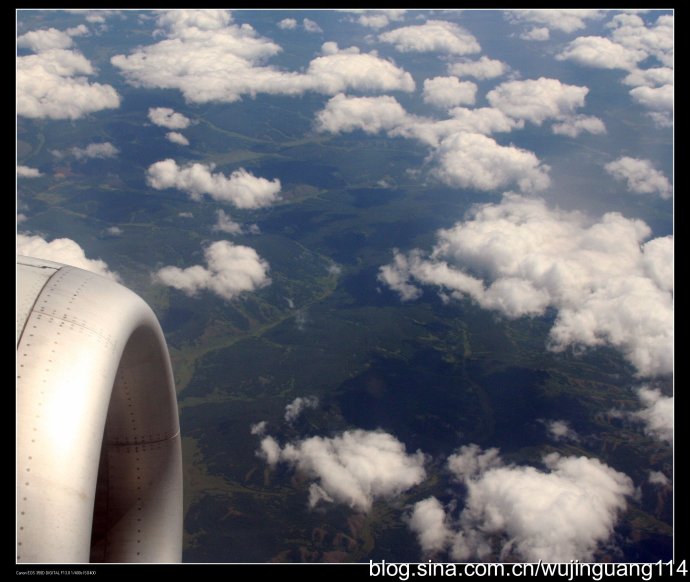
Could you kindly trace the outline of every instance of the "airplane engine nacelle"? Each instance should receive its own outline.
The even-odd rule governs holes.
[[[17,263],[17,468],[17,562],[44,563],[121,562],[180,562],[182,547],[182,468],[179,423],[174,382],[166,343],[156,316],[142,299],[114,281],[84,270],[34,258],[19,257]]]

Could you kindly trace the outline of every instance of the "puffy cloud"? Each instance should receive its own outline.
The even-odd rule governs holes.
[[[552,127],[553,134],[564,135],[574,138],[578,136],[583,132],[586,132],[597,135],[606,133],[606,128],[602,120],[593,116],[578,115],[570,117],[566,117],[563,122],[555,123]]]
[[[410,92],[414,90],[415,84],[410,74],[397,67],[391,62],[380,58],[374,53],[361,53],[356,49],[339,49],[335,43],[325,43],[325,54],[311,61],[306,72],[305,86],[326,94],[334,94],[344,91],[349,88],[362,91],[383,91],[398,90]]]
[[[326,107],[316,114],[316,125],[318,130],[334,133],[354,131],[358,129],[370,134],[374,134],[384,130],[391,130],[406,122],[408,117],[406,112],[394,97],[389,96],[369,97],[350,97],[343,94],[338,94],[327,102]]]
[[[638,159],[625,156],[603,166],[605,170],[617,180],[626,180],[628,191],[639,193],[656,193],[663,199],[669,199],[672,194],[672,188],[667,178],[660,172],[653,167],[651,161],[643,159]]]
[[[38,169],[26,166],[20,165],[16,167],[16,174],[18,178],[34,178],[39,177],[43,175]]]
[[[658,287],[670,294],[673,294],[674,278],[674,242],[671,236],[657,238],[647,242],[643,245],[643,249],[642,265],[646,276],[653,280]]]
[[[564,50],[556,56],[557,60],[571,60],[581,65],[595,68],[632,70],[636,68],[637,63],[645,59],[646,55],[642,51],[628,48],[616,43],[605,37],[587,36],[577,38],[570,42]]]
[[[576,38],[556,57],[561,60],[568,59],[585,66],[608,69],[623,69],[631,72],[622,82],[636,87],[629,92],[634,101],[651,110],[650,115],[659,126],[672,126],[673,96],[674,18],[670,15],[661,15],[654,24],[649,26],[636,14],[616,14],[607,26],[612,30],[610,38],[589,36]],[[639,65],[647,61],[650,57],[655,59],[663,66],[640,69]]]
[[[563,84],[559,80],[542,77],[536,80],[510,81],[501,84],[487,94],[487,99],[491,105],[513,118],[526,120],[539,125],[545,120],[553,118],[557,119],[573,115],[576,109],[583,106],[589,89],[585,87]]]
[[[534,27],[520,34],[520,38],[524,40],[532,41],[536,41],[540,42],[549,40],[550,36],[549,28],[545,27]]]
[[[322,33],[323,31],[319,25],[314,21],[304,17],[303,21],[303,25],[304,29],[308,32],[315,33]]]
[[[281,454],[281,450],[280,446],[274,438],[270,436],[266,436],[261,440],[260,449],[257,454],[265,460],[272,467],[276,465],[280,459]]]
[[[70,152],[77,160],[94,159],[103,159],[114,158],[119,154],[119,150],[110,142],[105,142],[101,143],[93,143],[89,144],[84,148],[75,147],[71,148]]]
[[[477,88],[476,84],[468,81],[462,82],[456,77],[435,77],[434,79],[425,79],[423,94],[424,102],[446,109],[461,105],[474,105]]]
[[[282,20],[278,23],[278,27],[285,30],[291,30],[295,29],[297,25],[297,21],[293,18],[286,18]]]
[[[17,114],[30,118],[77,119],[97,111],[119,107],[120,103],[119,95],[112,86],[89,82],[86,77],[94,74],[94,70],[90,62],[78,51],[52,48],[31,55],[18,57],[16,62]]]
[[[427,553],[444,551],[451,542],[454,537],[454,533],[448,524],[448,520],[446,516],[445,510],[439,501],[434,497],[430,497],[422,501],[416,503],[407,521],[410,528],[416,535],[423,552]]]
[[[477,444],[472,444],[461,447],[456,453],[449,456],[447,463],[449,469],[456,479],[461,482],[465,482],[482,474],[489,469],[502,466],[503,462],[501,458],[499,449],[495,448],[490,448],[483,452]]]
[[[269,285],[271,281],[268,276],[269,264],[258,255],[255,250],[249,247],[238,245],[223,240],[212,243],[205,249],[204,254],[207,266],[196,265],[183,269],[173,266],[166,266],[156,272],[155,276],[157,280],[165,285],[178,289],[190,296],[196,295],[199,291],[206,290],[228,301],[245,292],[253,291]]]
[[[286,405],[285,412],[285,419],[288,423],[292,423],[298,418],[302,411],[308,408],[316,408],[319,403],[318,397],[296,397],[290,404]]]
[[[375,499],[395,497],[423,481],[426,476],[424,468],[424,455],[419,451],[413,454],[407,454],[404,445],[393,436],[380,431],[349,430],[331,438],[313,437],[284,445],[282,449],[272,437],[265,437],[261,442],[261,455],[273,466],[279,461],[290,464],[302,473],[316,480],[310,487],[309,503],[312,507],[321,501],[342,503],[362,512],[369,511]]]
[[[665,111],[672,112],[674,101],[674,89],[673,85],[668,84],[660,87],[637,87],[629,91],[634,101],[650,109],[657,111]]]
[[[550,9],[546,10],[536,9],[523,9],[521,10],[511,10],[504,13],[507,19],[514,22],[525,22],[545,26],[549,29],[569,33],[574,32],[585,27],[587,19],[600,19],[603,15],[603,11],[596,9]]]
[[[489,79],[498,77],[506,73],[509,69],[509,66],[499,60],[491,59],[483,55],[479,60],[474,61],[470,60],[465,60],[448,65],[448,72],[454,75],[461,77],[465,76],[475,78],[481,80]]]
[[[438,52],[456,55],[465,55],[480,52],[481,48],[475,37],[462,27],[452,22],[434,20],[430,20],[422,25],[414,25],[398,28],[379,35],[379,40],[386,43],[393,44],[398,52]]]
[[[184,135],[178,132],[167,132],[166,135],[166,139],[173,143],[184,146],[188,146],[190,142]]]
[[[666,85],[673,85],[674,79],[674,73],[672,68],[668,67],[658,67],[646,69],[636,69],[630,72],[623,81],[625,85],[652,87]]]
[[[149,108],[148,115],[149,120],[156,125],[170,129],[186,129],[191,123],[190,119],[180,113],[174,111],[173,109],[165,107],[159,107],[155,108]]]
[[[360,130],[373,134],[386,130],[390,136],[400,136],[417,139],[433,148],[432,157],[439,163],[434,172],[437,177],[446,183],[455,186],[488,190],[515,184],[523,191],[543,190],[549,185],[548,166],[542,165],[533,153],[511,146],[501,146],[495,140],[475,132],[507,131],[522,124],[521,120],[512,120],[499,110],[488,108],[472,110],[457,108],[451,111],[453,118],[440,121],[409,115],[392,96],[358,98],[338,95],[328,101],[326,107],[316,115],[316,129],[333,133]]]
[[[476,205],[466,221],[438,232],[436,245],[428,256],[418,249],[404,255],[396,251],[393,262],[380,270],[380,279],[407,300],[420,296],[418,284],[439,286],[454,298],[470,297],[483,308],[497,311],[508,317],[542,315],[549,306],[557,310],[557,316],[550,333],[549,348],[558,352],[569,346],[591,346],[610,345],[620,350],[642,377],[669,374],[673,371],[673,339],[674,335],[672,275],[673,238],[664,237],[645,242],[652,232],[644,222],[625,218],[617,213],[607,213],[597,222],[580,214],[548,209],[544,200],[507,193],[500,204]]]
[[[379,271],[378,280],[385,284],[398,293],[402,301],[409,301],[417,299],[422,296],[422,291],[410,281],[413,271],[420,262],[418,254],[414,253],[410,255],[410,259],[405,255],[394,249],[394,256],[393,263],[382,266]]]
[[[572,429],[567,421],[561,420],[556,420],[545,423],[549,434],[555,441],[566,441],[579,442],[579,437],[577,432]]]
[[[620,514],[626,508],[626,498],[634,493],[631,479],[596,459],[581,457],[563,457],[552,453],[543,459],[546,470],[523,466],[504,466],[498,462],[478,468],[472,476],[462,475],[467,492],[464,509],[455,523],[433,496],[415,505],[409,523],[425,552],[448,551],[453,561],[464,561],[489,558],[496,543],[500,549],[500,560],[511,559],[514,555],[526,561],[567,562],[573,560],[590,561],[598,547],[609,540]]]
[[[219,30],[228,26],[232,21],[232,15],[228,10],[220,9],[189,9],[187,10],[172,10],[161,12],[158,18],[158,23],[162,28],[166,28],[181,37],[197,35],[199,31],[214,30]]]
[[[648,481],[650,484],[659,485],[663,487],[668,486],[672,483],[665,474],[659,471],[649,471]]]
[[[22,35],[17,38],[17,47],[22,48],[27,48],[35,52],[40,52],[52,49],[67,49],[73,46],[73,41],[71,37],[67,32],[58,30],[54,28],[45,29],[30,31]]]
[[[402,20],[407,10],[403,9],[344,9],[343,12],[347,12],[359,14],[357,21],[362,25],[368,27],[378,29],[386,27],[393,21],[398,21]]]
[[[652,111],[648,112],[648,116],[652,119],[657,126],[662,127],[673,127],[673,114],[670,112],[666,112]]]
[[[17,254],[57,262],[87,270],[115,280],[119,280],[117,273],[113,272],[103,260],[97,259],[88,259],[83,248],[73,240],[65,238],[55,239],[49,242],[41,237],[36,235],[17,234],[16,241]]]
[[[489,191],[515,184],[521,191],[526,192],[542,190],[549,186],[548,166],[542,165],[534,153],[512,146],[501,146],[493,139],[484,135],[475,133],[455,133],[444,139],[433,154],[439,165],[434,172],[438,177],[449,185]]]
[[[214,231],[219,231],[234,235],[241,234],[243,231],[241,224],[236,222],[231,219],[230,215],[226,214],[221,208],[216,213],[217,217],[217,221],[213,228]]]
[[[196,163],[180,168],[173,159],[167,159],[153,164],[148,168],[146,180],[148,185],[158,190],[174,188],[187,192],[192,200],[199,201],[204,193],[217,201],[233,203],[237,208],[255,208],[267,206],[277,200],[281,187],[280,181],[276,179],[272,181],[260,177],[256,177],[242,168],[233,172],[229,178],[221,173],[211,173],[215,166]]]
[[[317,126],[322,131],[338,132],[360,129],[368,133],[376,133],[382,130],[388,130],[389,134],[416,138],[436,148],[433,155],[440,165],[434,172],[440,179],[451,185],[489,190],[515,183],[524,191],[544,189],[549,184],[548,167],[541,165],[533,153],[510,146],[501,146],[492,139],[471,131],[478,129],[485,131],[505,131],[514,126],[501,111],[487,109],[477,110],[452,110],[455,118],[438,122],[408,115],[394,98],[386,96],[374,98],[352,98],[340,95],[331,99],[324,110],[317,114]]]
[[[617,14],[608,25],[612,30],[611,37],[617,44],[630,50],[642,53],[645,58],[650,56],[655,58],[662,64],[669,67],[673,67],[674,45],[674,15],[660,15],[652,26],[647,26],[642,18],[633,14]]]
[[[68,9],[64,11],[72,14],[83,15],[88,23],[102,24],[110,17],[121,14],[121,10],[93,9]]]
[[[410,75],[390,61],[378,57],[375,53],[365,54],[355,49],[340,50],[335,43],[326,43],[324,53],[311,61],[304,72],[288,72],[263,64],[266,59],[280,52],[281,48],[270,40],[257,35],[255,30],[248,24],[240,26],[232,24],[228,12],[219,12],[186,10],[165,13],[158,18],[159,32],[168,37],[155,44],[138,48],[129,55],[116,55],[111,60],[131,84],[138,86],[177,89],[181,91],[187,101],[196,103],[237,101],[244,95],[255,95],[260,93],[298,95],[308,91],[333,94],[350,89],[363,91],[414,90],[414,81]]]
[[[590,36],[577,38],[571,42],[557,58],[572,60],[582,65],[600,68],[611,69],[619,68],[634,71],[639,63],[651,56],[667,67],[673,67],[673,36],[674,20],[672,15],[661,15],[654,25],[649,28],[639,16],[630,14],[619,14],[614,17],[609,25],[613,30],[610,38]]]
[[[441,138],[446,137],[452,133],[460,131],[471,133],[491,134],[497,132],[508,132],[516,128],[522,128],[525,123],[521,120],[516,120],[506,115],[500,110],[488,107],[471,109],[458,107],[451,110],[452,119],[446,124],[453,130],[446,133],[441,131],[439,137]],[[444,121],[435,124],[436,128],[442,129]]]
[[[638,396],[644,407],[640,412],[633,413],[632,417],[645,423],[645,433],[659,439],[673,443],[673,436],[674,396],[668,397],[663,396],[659,390],[652,389],[645,387],[640,387],[637,392]]]
[[[250,433],[253,435],[264,436],[266,431],[267,421],[261,421],[257,423],[250,426]]]
[[[114,226],[105,229],[104,233],[108,236],[113,237],[118,237],[122,235],[123,231],[120,227]]]
[[[470,529],[485,535],[500,535],[504,537],[503,551],[512,551],[529,561],[565,562],[575,559],[588,562],[599,544],[608,540],[620,514],[626,507],[625,497],[633,494],[632,482],[627,476],[594,459],[583,457],[561,457],[553,453],[543,459],[549,472],[543,472],[531,467],[503,467],[489,470],[477,480],[468,481],[468,497],[461,519],[463,530]],[[469,535],[467,540],[457,540],[453,549],[454,559],[473,555],[476,545]]]

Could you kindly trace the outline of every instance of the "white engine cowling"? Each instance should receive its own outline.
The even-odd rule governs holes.
[[[140,297],[112,280],[81,269],[26,257],[17,257],[17,426],[17,563],[176,562],[181,561],[183,508],[181,445],[175,387],[166,343],[156,316]]]

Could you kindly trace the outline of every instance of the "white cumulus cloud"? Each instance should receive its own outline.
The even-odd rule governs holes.
[[[648,25],[641,17],[635,14],[616,14],[606,26],[612,31],[609,37],[595,36],[588,36],[576,38],[556,57],[561,60],[571,60],[583,66],[607,69],[622,69],[630,72],[622,83],[635,86],[630,91],[632,99],[637,103],[650,110],[649,115],[659,126],[666,127],[671,126],[673,122],[674,17],[670,15],[660,15],[655,22]],[[646,64],[651,65],[646,68],[641,67]]]
[[[148,115],[149,120],[156,125],[170,129],[186,129],[192,121],[184,115],[173,110],[174,109],[163,107],[158,107],[156,108],[149,108]]]
[[[171,142],[179,145],[186,146],[190,144],[189,140],[182,134],[178,132],[167,132],[166,135],[166,139]]]
[[[645,424],[645,431],[650,435],[661,440],[673,443],[674,396],[669,397],[663,396],[659,390],[647,388],[643,386],[636,391],[644,408],[640,411],[633,413],[633,418],[637,419]]]
[[[96,111],[120,107],[120,97],[113,87],[109,85],[89,82],[88,77],[96,74],[92,64],[80,52],[71,49],[73,42],[72,37],[85,33],[85,28],[76,27],[63,32],[53,28],[31,31],[17,38],[18,47],[31,49],[35,54],[16,57],[16,80],[17,114],[28,118],[78,119]]]
[[[654,87],[666,85],[673,85],[674,79],[674,70],[670,67],[655,67],[647,69],[635,69],[628,74],[623,81],[624,84],[636,87],[642,86],[649,87]]]
[[[71,148],[70,152],[77,160],[96,159],[104,159],[115,158],[120,152],[111,142],[104,142],[102,143],[93,143],[89,144],[84,148],[75,147]]]
[[[153,163],[148,169],[146,179],[149,186],[158,190],[174,188],[188,193],[192,200],[200,201],[203,195],[207,193],[213,200],[231,203],[239,208],[255,208],[267,206],[276,201],[282,185],[278,179],[270,181],[264,178],[257,177],[242,168],[232,173],[229,178],[221,173],[213,173],[214,166],[196,163],[180,168],[172,158]]]
[[[606,133],[606,127],[602,120],[594,116],[576,115],[571,117],[566,117],[563,121],[556,123],[552,126],[552,133],[559,135],[565,135],[574,138],[585,132],[597,135]]]
[[[39,177],[43,175],[38,169],[21,165],[16,166],[16,174],[18,178],[34,178]]]
[[[448,552],[453,561],[488,560],[496,546],[499,550],[499,559],[553,562],[590,561],[599,547],[610,539],[620,514],[626,507],[626,500],[634,491],[631,479],[596,459],[583,457],[562,457],[554,453],[543,457],[545,470],[527,466],[504,465],[495,455],[494,462],[475,467],[471,475],[464,473],[457,475],[466,487],[465,505],[458,519],[454,521],[435,497],[416,503],[408,522],[424,552]],[[475,450],[475,456],[483,455]]]
[[[648,478],[649,483],[662,486],[662,487],[669,486],[671,483],[670,479],[662,472],[658,471],[650,471]]]
[[[552,30],[557,30],[566,33],[571,33],[583,28],[586,26],[586,20],[591,19],[599,19],[604,15],[603,11],[596,9],[529,9],[511,10],[504,13],[507,19],[514,22],[521,23],[522,22],[544,26]]]
[[[467,81],[461,81],[456,77],[437,77],[424,80],[423,98],[425,102],[446,109],[461,105],[473,105],[475,102],[477,87],[475,83]]]
[[[576,109],[584,106],[586,94],[590,90],[586,87],[565,84],[556,79],[542,77],[535,80],[508,81],[501,84],[487,94],[487,99],[491,105],[513,118],[526,120],[539,125],[547,119],[557,119],[573,115]]]
[[[499,77],[506,73],[509,69],[508,65],[499,60],[491,59],[487,56],[483,56],[477,60],[463,60],[448,65],[448,72],[459,77],[472,77],[480,80],[484,80]]]
[[[567,421],[561,420],[555,420],[546,422],[546,426],[550,437],[557,441],[566,441],[577,442],[579,441],[579,437],[576,431],[572,429]]]
[[[382,42],[392,44],[400,52],[439,52],[454,55],[466,55],[480,52],[481,48],[475,37],[469,32],[460,26],[452,22],[436,20],[429,20],[425,24],[402,27],[380,34],[378,38]]]
[[[307,32],[314,33],[322,33],[323,31],[316,21],[306,18],[304,18],[302,23],[304,28]]]
[[[286,405],[285,412],[285,420],[289,423],[294,422],[305,409],[318,407],[319,401],[317,397],[309,396],[311,397],[296,397],[290,404]]]
[[[316,114],[316,126],[319,131],[327,131],[332,133],[349,132],[355,130],[361,130],[367,133],[372,134],[396,128],[407,121],[407,113],[394,97],[389,96],[367,97],[350,97],[339,93],[328,101],[325,108]]]
[[[628,48],[616,43],[605,37],[591,36],[577,38],[570,42],[566,48],[556,58],[560,60],[571,60],[581,65],[596,68],[634,70],[639,62],[646,58],[645,53],[639,50]]]
[[[221,240],[211,244],[204,251],[206,266],[196,265],[182,269],[175,266],[166,266],[156,272],[155,277],[162,284],[176,288],[191,296],[201,291],[206,290],[226,300],[230,300],[245,292],[249,292],[269,285],[271,281],[268,275],[269,264],[259,256],[255,250],[249,247],[233,244],[228,241]]]
[[[465,482],[482,474],[491,468],[503,466],[503,461],[500,457],[500,451],[496,448],[491,448],[483,451],[477,444],[470,444],[459,448],[454,454],[450,455],[447,461],[447,466],[458,482]]]
[[[351,97],[340,94],[332,98],[316,116],[317,130],[335,133],[361,130],[372,134],[385,131],[392,137],[399,136],[416,139],[432,147],[431,158],[438,163],[433,173],[442,181],[453,186],[490,190],[515,184],[522,192],[543,190],[549,185],[548,166],[542,165],[534,153],[511,146],[501,146],[495,140],[477,132],[507,131],[522,124],[523,120],[514,120],[498,109],[487,108],[473,109],[455,108],[450,111],[452,118],[443,120],[429,119],[408,114],[394,98],[389,96],[369,97]]]
[[[670,374],[673,369],[673,238],[669,236],[646,241],[652,232],[644,222],[626,218],[616,212],[608,213],[597,221],[578,214],[549,209],[543,200],[506,193],[501,203],[475,206],[467,219],[437,233],[436,245],[429,255],[417,249],[405,255],[396,250],[393,263],[380,268],[380,280],[398,292],[403,300],[417,299],[421,292],[418,285],[434,285],[458,299],[469,297],[485,309],[495,310],[508,317],[542,315],[549,306],[557,309],[557,317],[550,332],[549,349],[560,351],[569,346],[592,346],[609,345],[617,348],[643,377]]]
[[[260,93],[291,95],[300,95],[308,91],[332,94],[347,90],[369,91],[414,90],[414,81],[410,74],[399,68],[391,61],[378,57],[375,53],[362,53],[356,48],[340,50],[335,43],[325,43],[322,55],[315,58],[301,71],[285,71],[266,64],[266,60],[283,50],[268,38],[260,37],[249,24],[235,25],[227,11],[208,11],[182,10],[162,13],[158,18],[158,33],[166,37],[155,44],[139,47],[128,55],[116,55],[110,60],[131,84],[137,86],[176,89],[181,91],[187,101],[196,103],[217,102],[234,102],[246,95],[254,96]]]
[[[279,462],[285,462],[315,481],[310,486],[309,503],[311,507],[322,501],[345,504],[361,512],[369,511],[374,501],[380,498],[387,499],[397,496],[425,480],[424,456],[420,451],[408,455],[403,444],[390,434],[379,431],[349,430],[331,438],[317,436],[287,444],[282,448],[272,436],[262,438],[260,454],[272,466]]]
[[[481,134],[465,132],[453,134],[441,141],[433,155],[438,164],[435,174],[447,184],[463,188],[474,188],[488,191],[515,185],[523,192],[530,192],[542,190],[549,186],[550,182],[548,174],[549,167],[541,163],[533,153],[516,147],[499,145],[494,139]]]
[[[266,432],[267,421],[261,421],[251,425],[250,428],[250,433],[253,435],[264,436]]]
[[[417,536],[418,541],[424,553],[438,552],[446,549],[455,537],[455,533],[451,528],[443,505],[434,497],[430,497],[415,504],[407,520],[409,527]]]
[[[611,37],[616,43],[633,51],[639,51],[646,57],[653,57],[664,66],[672,67],[674,54],[674,16],[668,14],[659,16],[655,22],[648,26],[640,16],[632,14],[617,14],[607,26],[612,29]]]
[[[38,235],[17,234],[16,241],[17,254],[57,262],[87,270],[115,280],[119,280],[117,273],[113,272],[103,260],[87,258],[84,249],[76,242],[67,238],[58,238],[49,242]]]
[[[674,99],[674,85],[667,84],[660,87],[650,87],[644,86],[631,89],[630,94],[634,101],[652,110],[656,111],[669,112],[669,114],[673,111]]]
[[[216,213],[217,217],[217,221],[213,228],[214,231],[219,231],[234,235],[241,234],[243,231],[242,224],[232,220],[230,215],[225,213],[221,208]]]
[[[292,18],[284,18],[286,19],[282,19],[278,24],[278,27],[285,30],[292,30],[296,28],[297,24],[297,23],[296,19]]]
[[[614,161],[609,163],[604,166],[605,170],[616,179],[626,182],[628,190],[635,193],[652,194],[657,194],[663,199],[669,199],[672,194],[672,188],[667,178],[652,165],[651,161],[643,159],[638,159],[624,156]]]
[[[541,42],[549,40],[550,36],[550,32],[548,27],[533,27],[525,31],[520,34],[520,38],[524,40]]]
[[[61,31],[54,28],[44,29],[30,31],[22,35],[17,38],[17,47],[22,48],[27,48],[35,52],[40,52],[52,49],[67,49],[73,46],[72,36],[65,31]]]
[[[343,12],[347,12],[359,15],[357,21],[364,26],[376,29],[384,28],[393,22],[402,20],[407,10],[403,9],[342,9]]]
[[[118,237],[122,235],[123,234],[123,230],[119,227],[115,226],[112,226],[105,229],[104,233],[108,236],[114,237]]]

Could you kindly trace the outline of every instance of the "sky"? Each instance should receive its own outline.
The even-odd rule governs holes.
[[[476,193],[477,200],[459,220],[431,234],[430,245],[390,247],[390,261],[380,264],[371,285],[394,293],[402,306],[435,295],[448,304],[466,301],[506,319],[550,317],[547,351],[606,347],[616,350],[633,369],[640,409],[627,417],[659,443],[672,443],[673,396],[664,395],[654,382],[673,376],[674,306],[673,172],[674,18],[670,11],[550,10],[498,12],[398,10],[270,12],[255,20],[253,12],[218,10],[153,12],[73,11],[54,26],[18,12],[17,115],[21,126],[50,128],[52,123],[85,124],[125,111],[135,91],[179,96],[177,110],[164,104],[149,107],[140,127],[177,148],[149,165],[139,179],[152,193],[180,192],[196,205],[214,208],[213,239],[181,265],[149,265],[151,281],[192,297],[233,301],[271,286],[274,267],[244,237],[242,245],[232,239],[239,234],[261,236],[259,225],[241,222],[242,211],[262,211],[286,200],[281,178],[263,176],[241,166],[227,167],[189,152],[196,144],[205,106],[231,107],[268,95],[293,99],[297,108],[307,96],[319,103],[304,126],[304,134],[330,139],[379,139],[421,148],[421,161],[406,172],[421,183]],[[458,492],[449,503],[432,496],[407,508],[401,519],[418,540],[420,555],[464,561],[486,558],[497,550],[501,560],[590,560],[610,539],[637,486],[627,474],[587,456],[544,455],[540,466],[519,465],[502,459],[500,450],[467,443],[445,460],[444,469]],[[390,501],[420,485],[429,475],[429,459],[423,451],[408,451],[395,434],[353,428],[342,433],[280,441],[265,422],[251,427],[257,454],[268,465],[300,473],[310,480],[308,507],[342,505],[366,514],[378,500]],[[94,135],[93,140],[52,150],[50,162],[17,164],[17,251],[81,267],[118,280],[121,275],[69,233],[31,228],[32,205],[21,197],[23,183],[53,184],[59,164],[115,163],[130,145],[107,135]],[[578,442],[581,438],[564,419],[547,419],[543,429],[552,442]],[[319,405],[319,399],[305,392],[285,408],[285,424]],[[93,48],[124,23],[136,33],[135,41]],[[648,482],[667,487],[669,476],[654,471]],[[115,238],[128,235],[115,223],[104,233]],[[178,215],[196,222],[193,211]]]

